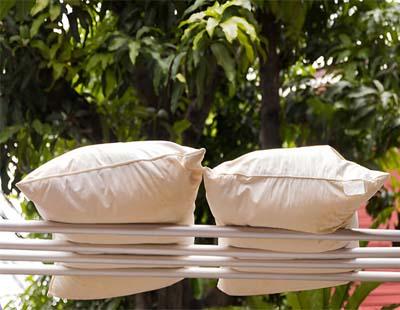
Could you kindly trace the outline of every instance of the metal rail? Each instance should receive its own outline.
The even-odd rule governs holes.
[[[164,244],[130,245],[88,244],[57,240],[17,239],[0,241],[0,261],[16,261],[24,263],[12,264],[0,264],[0,274],[20,274],[143,277],[190,278],[272,279],[279,280],[340,281],[371,281],[400,282],[400,272],[386,271],[371,271],[337,272],[364,268],[371,269],[400,269],[400,248],[391,247],[379,248],[346,248],[320,253],[306,253],[278,252],[256,249],[249,249],[212,245],[178,245]],[[74,224],[39,221],[18,221],[2,220],[0,224],[0,231],[13,232],[59,233],[95,235],[140,236],[159,238],[160,236],[179,237],[230,238],[332,240],[351,241],[355,240],[378,241],[400,241],[400,231],[372,229],[344,229],[328,234],[315,234],[271,228],[202,225],[182,226],[150,224]],[[28,262],[38,262],[71,264],[71,267],[59,265],[40,265]],[[271,272],[265,273],[255,269],[252,273],[252,268],[271,268],[280,273]],[[300,274],[290,272],[295,268],[301,268],[311,273]],[[229,268],[247,268],[241,271]],[[312,273],[313,269],[321,269],[316,273]],[[72,264],[83,264],[74,268]],[[281,274],[281,269],[288,271]],[[102,267],[92,266],[95,263]]]
[[[223,237],[236,238],[256,238],[279,239],[295,239],[318,240],[335,240],[350,241],[354,240],[375,241],[400,241],[400,231],[396,230],[376,229],[342,229],[332,233],[326,234],[316,234],[271,228],[232,226],[196,225],[188,226],[163,225],[155,224],[75,224],[44,221],[20,221],[2,220],[0,223],[0,231],[13,232],[59,233],[80,234],[114,235],[133,236],[143,236],[159,238],[159,236],[171,236],[180,237],[185,236],[211,238],[219,238]]]
[[[0,265],[0,274],[18,274],[27,275],[31,274],[44,275],[68,275],[91,276],[107,276],[130,277],[152,277],[175,278],[212,278],[247,279],[299,280],[320,281],[362,281],[395,282],[400,282],[400,272],[379,272],[367,271],[349,272],[330,274],[301,274],[279,273],[242,272],[229,269],[198,267],[173,269],[169,268],[135,269],[137,268],[109,269],[73,269],[55,265],[40,266]]]
[[[140,267],[193,267],[197,266],[210,267],[229,267],[262,268],[284,268],[291,269],[295,268],[314,269],[347,269],[370,268],[396,268],[400,269],[400,258],[366,258],[322,260],[312,259],[281,260],[239,259],[231,257],[213,256],[154,256],[132,255],[95,255],[81,254],[66,252],[20,251],[2,251],[0,254],[0,261],[26,261],[50,263],[54,262],[88,264],[96,264],[113,265],[114,268],[127,268],[119,266]]]
[[[218,256],[242,258],[257,259],[332,259],[355,258],[400,258],[400,248],[389,247],[385,248],[374,247],[362,248],[346,248],[327,252],[315,253],[277,252],[255,249],[247,249],[231,247],[226,247],[214,245],[155,245],[114,245],[92,244],[82,244],[65,241],[52,240],[23,239],[16,241],[0,241],[0,249],[19,250],[61,251],[100,254],[122,254],[145,255],[171,255],[178,256],[189,255],[212,256]]]

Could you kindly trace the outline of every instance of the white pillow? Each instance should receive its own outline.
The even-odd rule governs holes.
[[[247,280],[235,279],[219,279],[217,287],[227,295],[242,296],[272,294],[293,291],[309,290],[340,285],[347,283],[349,281],[316,281],[294,280],[255,280],[251,279]],[[281,240],[276,239],[272,240],[237,238],[239,239],[224,239],[223,243],[219,238],[219,244],[223,244],[253,248],[267,249],[286,252],[311,253],[323,252],[344,247],[349,248],[355,248],[359,246],[359,241],[354,241],[348,242],[344,241],[326,240],[297,240],[293,239]],[[316,273],[338,273],[352,271],[351,269],[313,269],[298,268],[288,269],[266,268],[232,268],[235,270],[247,272],[280,273],[290,273],[303,274],[307,273],[311,274]],[[357,214],[355,214],[348,228],[359,228]]]
[[[178,282],[183,279],[160,278],[142,277],[123,277],[101,276],[54,276],[51,280],[49,287],[48,295],[62,298],[82,300],[109,298],[121,296],[130,295],[166,287]]]
[[[252,152],[231,161],[225,162],[213,169],[206,169],[204,176],[207,199],[216,221],[221,225],[243,225],[280,228],[313,233],[329,233],[347,225],[356,210],[380,189],[389,174],[383,172],[370,170],[352,162],[346,160],[330,146],[315,146],[309,147],[265,150]]]
[[[285,292],[309,290],[336,286],[348,283],[348,281],[311,281],[289,280],[282,280],[242,279],[220,279],[218,282],[217,287],[223,292],[229,295],[236,296],[245,296],[260,295],[281,293]],[[290,271],[286,270],[286,273],[324,273],[324,270],[307,269],[302,269],[302,272],[298,271]],[[263,272],[273,273],[271,269]],[[346,272],[341,270],[336,272]],[[332,269],[330,273],[334,272]],[[329,273],[326,270],[325,273]]]
[[[136,142],[102,144],[82,147],[61,155],[38,168],[16,185],[35,204],[41,216],[47,220],[72,223],[159,223],[192,224],[194,205],[202,174],[201,162],[206,150],[186,147],[168,141],[142,141]],[[104,243],[143,243],[154,239],[120,236],[86,236],[70,234],[63,236],[69,240],[81,242]],[[186,241],[186,238],[173,238],[164,237],[157,239],[157,243],[170,243]]]
[[[261,249],[279,252],[290,252],[313,253],[317,253],[329,251],[349,246],[354,247],[358,247],[359,245],[358,241],[325,240],[303,239],[272,239],[256,238],[258,239],[250,238],[218,238],[218,244],[224,246],[231,246],[243,248],[257,249]],[[357,211],[348,223],[346,223],[345,228],[357,228],[359,227]]]
[[[166,141],[147,141],[143,142],[117,143],[87,146],[71,151],[48,162],[31,173],[17,185],[26,196],[33,201],[42,217],[47,220],[72,223],[166,223],[188,225],[193,224],[195,201],[202,174],[201,164],[205,151],[182,146]],[[182,279],[148,278],[144,277],[136,278],[88,276],[53,276],[49,288],[49,294],[60,298],[81,299],[90,299],[107,298],[132,294],[157,289],[171,285]],[[156,238],[104,235],[64,234],[54,234],[54,238],[86,243],[127,244],[142,243],[193,243],[194,238],[170,237],[160,237]],[[64,265],[73,268],[101,269],[107,266],[99,264],[88,264],[69,263]],[[108,268],[127,268],[132,266],[126,265],[107,265]]]

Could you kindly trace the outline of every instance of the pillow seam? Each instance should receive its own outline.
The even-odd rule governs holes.
[[[329,181],[336,182],[345,182],[360,181],[373,182],[373,181],[364,179],[350,179],[346,180],[326,178],[316,177],[299,176],[281,175],[250,175],[246,175],[238,173],[231,173],[233,174],[225,173],[220,173],[210,172],[217,175],[218,176],[234,176],[252,178],[281,178],[298,179],[319,180]],[[377,180],[379,178],[375,178],[374,181]]]
[[[172,156],[181,157],[194,156],[205,151],[201,149],[188,154],[189,153],[182,153],[166,154],[148,159],[138,159],[121,162],[109,165],[93,168],[65,173],[56,174],[33,179],[31,180],[23,180],[17,183],[22,185],[44,180],[75,175],[80,174],[101,170],[110,168],[114,168],[139,162],[147,162],[154,161],[168,157]]]

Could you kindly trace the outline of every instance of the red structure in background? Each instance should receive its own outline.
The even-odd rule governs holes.
[[[400,283],[384,283],[374,290],[373,290],[362,304],[360,308],[362,310],[371,310],[380,309],[385,306],[388,306],[392,304],[400,304]],[[361,228],[370,228],[372,222],[371,218],[366,211],[365,206],[360,209],[358,214],[359,220],[359,224]],[[376,247],[391,246],[392,242],[378,241],[372,241],[374,242],[369,242],[368,246],[372,247]],[[394,212],[389,223],[389,227],[379,227],[384,228],[394,229],[397,222],[396,214]],[[398,172],[394,172],[390,174],[400,180],[400,176]],[[385,187],[392,189],[390,183],[385,185]],[[400,310],[400,307],[395,308]]]

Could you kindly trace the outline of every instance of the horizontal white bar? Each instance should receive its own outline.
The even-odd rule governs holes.
[[[400,258],[364,258],[348,259],[326,260],[271,260],[237,259],[232,257],[210,256],[151,256],[129,255],[95,255],[79,254],[67,252],[18,251],[10,251],[4,250],[0,252],[0,260],[5,261],[32,261],[50,263],[56,262],[69,263],[98,264],[127,265],[159,267],[187,267],[192,266],[215,267],[235,267],[258,268],[297,268],[320,269],[328,269],[333,268],[337,269],[382,268],[400,268]]]
[[[375,229],[342,229],[330,234],[315,234],[271,228],[232,226],[199,225],[185,226],[168,225],[150,224],[76,224],[40,221],[18,221],[4,220],[0,222],[0,231],[17,232],[65,233],[76,234],[106,234],[132,236],[145,236],[157,238],[161,236],[186,236],[219,238],[219,237],[242,238],[292,239],[334,240],[345,240],[349,241],[354,240],[377,241],[400,241],[400,231],[395,230]]]
[[[110,245],[88,244],[81,244],[64,241],[52,240],[28,239],[23,239],[16,241],[12,241],[0,240],[0,249],[54,251],[62,251],[101,254],[124,254],[147,255],[171,255],[178,256],[185,255],[218,256],[257,259],[329,259],[352,258],[400,258],[400,248],[392,247],[385,248],[371,247],[344,249],[320,253],[296,253],[276,252],[254,249],[248,249],[229,247],[224,247],[213,245],[191,245],[187,246],[179,245]]]
[[[72,269],[57,265],[37,266],[30,267],[28,264],[25,266],[19,265],[9,266],[11,265],[0,264],[0,274],[48,275],[68,275],[91,276],[108,276],[131,277],[153,277],[176,278],[220,278],[243,279],[299,280],[322,281],[367,281],[390,282],[400,282],[400,272],[376,272],[368,271],[350,272],[331,274],[297,274],[277,273],[243,272],[221,268],[211,268],[199,267],[172,269],[164,269],[160,268],[148,269],[125,268],[121,269],[103,269],[99,270],[93,269]]]

